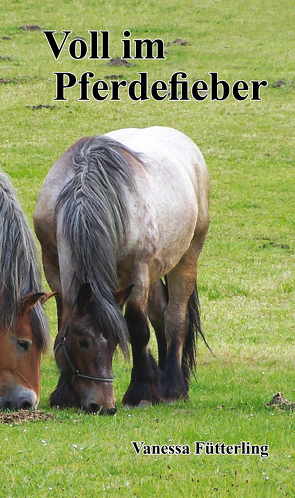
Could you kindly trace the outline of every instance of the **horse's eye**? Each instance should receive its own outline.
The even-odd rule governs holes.
[[[82,348],[89,348],[89,341],[86,339],[80,339],[78,342],[79,346]]]
[[[32,342],[28,340],[25,340],[17,339],[17,343],[20,348],[25,352],[27,352],[30,348],[32,344]]]

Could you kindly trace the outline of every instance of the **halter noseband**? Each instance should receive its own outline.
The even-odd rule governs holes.
[[[69,315],[64,331],[58,344],[55,348],[54,351],[55,356],[60,347],[62,347],[65,357],[72,371],[73,375],[71,381],[72,386],[77,378],[81,378],[87,380],[91,380],[104,383],[110,383],[114,382],[112,377],[107,378],[105,377],[101,377],[91,376],[86,374],[80,373],[80,371],[74,367],[74,366],[70,358],[67,350],[66,345],[67,334],[69,326],[69,322],[70,314]]]

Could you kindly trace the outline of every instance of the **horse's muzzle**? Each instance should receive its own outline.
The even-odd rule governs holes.
[[[86,412],[91,414],[108,415],[114,415],[117,411],[117,407],[115,406],[106,408],[104,407],[100,407],[97,403],[93,402],[90,402],[87,406],[83,406],[83,408]]]
[[[15,390],[3,395],[0,399],[0,409],[18,410],[25,409],[36,409],[38,405],[38,400],[36,395],[34,391],[27,389],[23,388],[15,389]]]
[[[106,409],[102,408],[99,414],[102,415],[113,415],[117,412],[117,408],[115,405],[114,407],[108,408]]]

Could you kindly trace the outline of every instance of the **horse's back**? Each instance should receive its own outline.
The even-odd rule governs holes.
[[[170,206],[170,213],[173,209],[173,204],[178,203],[179,207],[184,201],[186,205],[186,213],[188,208],[194,209],[194,205],[197,205],[197,209],[203,217],[208,217],[209,203],[209,176],[205,161],[201,152],[195,143],[187,136],[178,130],[167,127],[156,126],[142,129],[131,128],[114,131],[106,134],[139,154],[146,166],[146,189],[151,191],[147,193],[153,198],[155,205],[165,205],[165,199]]]
[[[209,194],[210,186],[208,170],[202,154],[198,147],[190,138],[180,131],[167,127],[156,126],[142,129],[131,128],[114,131],[106,134],[139,154],[143,161],[147,165],[146,176],[148,194],[153,198],[155,205],[166,206],[170,215],[174,206],[178,206],[177,212],[185,216],[190,208],[192,214],[196,208],[195,216],[199,218],[199,223],[207,224],[209,217]]]
[[[201,176],[207,179],[208,174],[205,162],[201,152],[195,143],[187,136],[178,130],[167,127],[156,126],[142,129],[136,128],[129,128],[113,131],[104,135],[114,139],[141,155],[144,161],[147,160],[150,171],[159,169],[159,163],[162,163],[165,177],[167,168],[173,174],[170,167],[169,160],[174,163],[177,162],[177,173],[179,176],[180,171],[179,167],[187,172],[195,185],[196,183],[196,178]],[[87,141],[91,137],[83,137],[75,143],[57,160],[48,173],[41,188],[38,201],[43,206],[50,204],[52,208],[61,190],[74,174],[74,171],[72,166],[75,155]]]
[[[139,154],[144,164],[143,172],[137,173],[138,169],[134,171],[136,181],[140,195],[140,203],[135,198],[134,205],[130,204],[130,232],[129,243],[125,248],[126,252],[133,253],[136,246],[138,259],[146,255],[150,262],[150,274],[152,279],[157,278],[170,270],[180,259],[189,247],[194,235],[198,237],[198,233],[207,230],[209,221],[209,180],[208,173],[204,159],[199,149],[191,139],[177,130],[165,127],[151,127],[143,129],[125,129],[112,132],[107,135]]]
[[[166,160],[172,157],[182,164],[184,169],[188,171],[193,178],[197,171],[206,175],[208,174],[204,159],[197,145],[185,134],[175,129],[167,127],[155,126],[141,129],[131,128],[118,130],[105,134],[125,145],[134,151],[139,153],[157,162],[164,156]]]

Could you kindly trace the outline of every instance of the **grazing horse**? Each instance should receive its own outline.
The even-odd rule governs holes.
[[[45,349],[49,340],[49,329],[44,311],[40,301],[44,302],[49,295],[41,292],[41,272],[33,236],[22,210],[18,202],[13,188],[7,176],[0,169],[0,409],[14,409],[31,408],[36,409],[39,401],[40,391],[40,361],[41,351]]]
[[[147,403],[170,402],[182,397],[187,397],[190,373],[195,367],[196,333],[201,333],[196,288],[197,260],[204,244],[209,224],[209,177],[203,156],[193,141],[179,131],[164,127],[152,127],[145,129],[123,129],[100,136],[81,138],[53,165],[42,186],[34,213],[35,230],[41,244],[45,274],[52,290],[57,291],[58,332],[55,343],[55,357],[61,372],[58,384],[50,399],[51,405],[62,407],[71,406],[82,407],[89,412],[114,413],[116,409],[112,380],[112,359],[117,343],[128,356],[128,340],[131,344],[133,363],[130,384],[123,398],[124,406],[133,407]],[[149,350],[149,319],[154,329],[158,345],[158,365]]]

